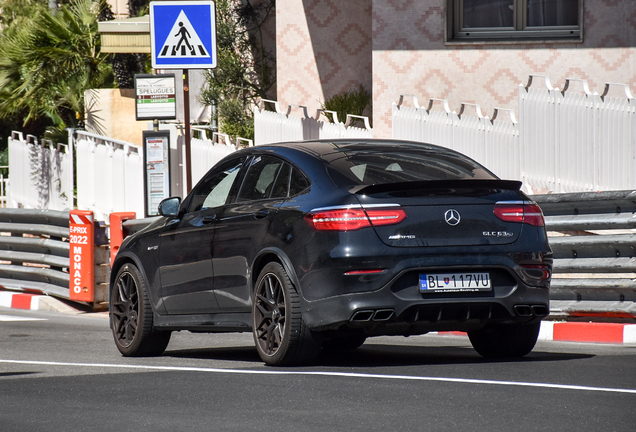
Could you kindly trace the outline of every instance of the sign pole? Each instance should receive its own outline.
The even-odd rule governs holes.
[[[184,69],[183,74],[184,107],[185,138],[186,176],[186,183],[187,193],[191,192],[192,186],[191,152],[191,150],[190,108],[189,87],[189,78],[188,69]]]
[[[216,10],[214,1],[186,0],[179,1],[150,1],[150,27],[152,67],[156,69],[183,69],[185,141],[186,186],[188,194],[192,188],[190,107],[189,102],[189,84],[188,69],[212,69],[217,67],[216,21]]]

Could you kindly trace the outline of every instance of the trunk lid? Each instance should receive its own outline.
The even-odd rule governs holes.
[[[525,197],[519,192],[520,182],[496,180],[459,180],[455,181],[429,181],[385,184],[362,187],[354,191],[360,203],[365,209],[382,208],[389,204],[399,205],[407,214],[407,218],[398,224],[374,227],[375,232],[386,245],[394,247],[421,247],[476,246],[509,244],[515,242],[521,234],[523,223],[504,222],[494,214],[495,203],[503,201],[521,202]]]

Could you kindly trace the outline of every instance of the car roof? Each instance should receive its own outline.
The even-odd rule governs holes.
[[[257,147],[265,148],[270,147],[273,149],[284,147],[310,153],[316,156],[321,156],[344,151],[364,151],[373,150],[377,151],[402,149],[438,151],[442,153],[453,153],[457,154],[457,152],[446,148],[431,144],[420,142],[402,140],[361,138],[363,139],[339,139],[311,140],[265,144]]]

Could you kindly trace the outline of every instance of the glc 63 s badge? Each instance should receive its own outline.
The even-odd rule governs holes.
[[[503,231],[485,231],[481,234],[486,237],[495,237],[499,238],[504,237],[513,237],[514,233]]]

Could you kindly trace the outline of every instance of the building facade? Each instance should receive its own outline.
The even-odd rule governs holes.
[[[277,0],[276,20],[277,72],[278,99],[281,103],[307,105],[310,115],[316,115],[323,101],[341,92],[362,86],[373,93],[372,121],[376,137],[391,137],[391,105],[399,99],[400,94],[412,94],[423,100],[431,98],[447,99],[451,109],[458,110],[461,102],[479,104],[484,115],[491,116],[495,107],[517,110],[517,85],[526,83],[530,75],[545,75],[554,87],[563,88],[566,78],[585,80],[592,92],[602,93],[606,82],[625,83],[636,93],[636,0],[298,0]]]

